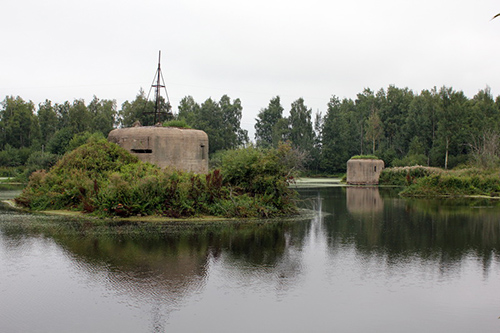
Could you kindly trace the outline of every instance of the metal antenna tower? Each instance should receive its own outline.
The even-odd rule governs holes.
[[[161,49],[159,52],[158,67],[150,89],[148,95],[147,100],[149,100],[149,96],[151,92],[152,88],[155,88],[155,107],[154,112],[146,112],[147,115],[153,113],[154,117],[154,125],[160,120],[160,115],[164,114],[166,119],[173,115],[171,111],[171,106],[162,72],[161,71]],[[165,103],[162,103],[161,92],[161,88],[164,88],[166,96]]]

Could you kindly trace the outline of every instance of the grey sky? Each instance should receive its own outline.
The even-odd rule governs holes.
[[[162,50],[162,68],[171,101],[175,111],[181,98],[190,94],[200,103],[209,97],[218,100],[224,94],[241,99],[243,107],[242,127],[249,130],[252,140],[254,120],[259,110],[266,106],[273,96],[280,95],[286,112],[294,100],[303,96],[307,107],[324,112],[331,95],[354,99],[366,86],[375,91],[393,84],[400,88],[407,87],[417,92],[445,85],[462,91],[469,97],[489,85],[494,96],[500,95],[500,18],[490,21],[491,17],[500,12],[500,3],[492,0],[422,0],[418,1],[392,0],[309,1],[275,0],[232,1],[228,0],[199,1],[195,0],[179,1],[132,0],[126,1],[19,0],[5,2],[1,5],[0,98],[10,95],[20,96],[37,104],[48,98],[55,103],[82,98],[88,103],[94,95],[102,99],[116,99],[119,109],[124,100],[133,100],[141,87],[147,92],[156,71],[158,51]]]

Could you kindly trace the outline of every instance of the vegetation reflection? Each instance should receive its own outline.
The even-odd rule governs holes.
[[[481,259],[486,267],[491,260],[500,260],[500,224],[498,220],[500,208],[487,200],[446,200],[400,199],[388,194],[386,190],[377,188],[367,189],[344,188],[336,190],[328,189],[318,189],[323,200],[323,210],[329,214],[324,217],[324,228],[331,249],[336,249],[339,244],[352,244],[360,255],[365,257],[376,256],[387,258],[387,262],[398,262],[402,259],[417,257],[421,259],[440,262],[446,265],[453,262],[458,262],[471,255]],[[310,191],[302,191],[300,196],[312,198],[318,195]]]

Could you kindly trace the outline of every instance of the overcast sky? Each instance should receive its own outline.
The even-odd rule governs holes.
[[[88,104],[94,95],[101,99],[116,99],[119,109],[125,100],[133,100],[141,87],[148,92],[157,68],[158,50],[162,50],[162,70],[174,112],[183,96],[191,95],[200,103],[211,97],[217,101],[224,94],[241,99],[243,107],[242,127],[248,130],[253,140],[255,118],[259,110],[267,106],[272,97],[280,95],[286,114],[294,100],[302,96],[311,110],[325,112],[327,102],[332,95],[354,99],[366,87],[376,91],[392,84],[401,88],[408,87],[416,92],[444,85],[462,91],[470,98],[488,85],[494,96],[500,95],[500,18],[489,21],[495,14],[500,13],[500,2],[491,0],[343,0],[307,0],[257,0],[249,1],[227,0],[138,1],[96,0],[16,0],[1,3],[0,96],[2,100],[8,95],[19,96],[36,104],[48,99],[56,103],[84,99]]]

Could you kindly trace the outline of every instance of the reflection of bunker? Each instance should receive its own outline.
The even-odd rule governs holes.
[[[137,157],[142,161],[154,164],[162,168],[171,167],[180,170],[198,173],[208,173],[208,137],[206,133],[200,130],[178,128],[174,127],[139,126],[117,129],[111,131],[108,136],[108,140],[119,145]]]
[[[347,163],[347,184],[356,185],[377,185],[379,181],[380,174],[384,167],[384,163],[382,160],[370,159],[350,159]]]
[[[347,203],[346,201],[347,208],[350,213],[366,213],[381,212],[384,206],[382,197],[380,195],[378,187],[346,187],[346,197]]]

